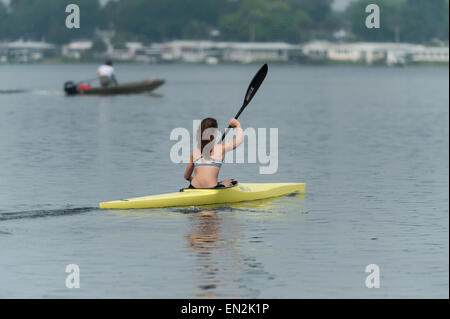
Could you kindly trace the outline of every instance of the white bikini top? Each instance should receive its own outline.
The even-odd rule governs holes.
[[[216,167],[220,169],[223,163],[222,161],[216,160],[211,158],[210,160],[207,160],[202,157],[201,157],[194,161],[194,167],[205,166],[209,166]]]

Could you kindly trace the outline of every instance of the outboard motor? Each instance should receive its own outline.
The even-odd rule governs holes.
[[[67,95],[74,95],[78,94],[77,88],[76,84],[72,81],[67,81],[69,82],[65,82],[64,87],[64,91],[65,91]]]

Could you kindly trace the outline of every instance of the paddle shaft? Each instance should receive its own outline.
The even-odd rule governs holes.
[[[243,105],[235,116],[235,117],[233,118],[238,119],[243,110],[245,109],[246,105]],[[231,128],[232,127],[228,126],[222,136],[222,141],[224,141],[225,137]]]

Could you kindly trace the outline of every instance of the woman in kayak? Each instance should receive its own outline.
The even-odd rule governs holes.
[[[219,133],[217,121],[212,118],[205,118],[201,123],[197,135],[198,147],[192,153],[184,175],[184,178],[190,182],[189,188],[217,188],[228,187],[233,184],[233,180],[229,179],[223,181],[219,183],[218,180],[219,171],[225,157],[226,152],[233,150],[239,146],[243,141],[243,132],[240,123],[235,119],[230,120],[229,126],[236,129],[236,136],[232,142],[222,142],[216,145],[215,141]]]

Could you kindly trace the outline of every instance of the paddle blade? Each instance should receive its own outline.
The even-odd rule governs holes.
[[[242,107],[240,109],[234,118],[238,119],[240,115],[253,98],[266,76],[268,71],[268,65],[266,64],[265,63],[255,75],[252,80],[247,90]],[[222,141],[224,140],[230,128],[231,127],[228,127],[222,136]]]
[[[267,74],[268,70],[268,65],[264,64],[256,74],[252,80],[247,90],[243,104],[244,107],[249,104],[249,103],[255,95],[260,86],[264,80]]]

